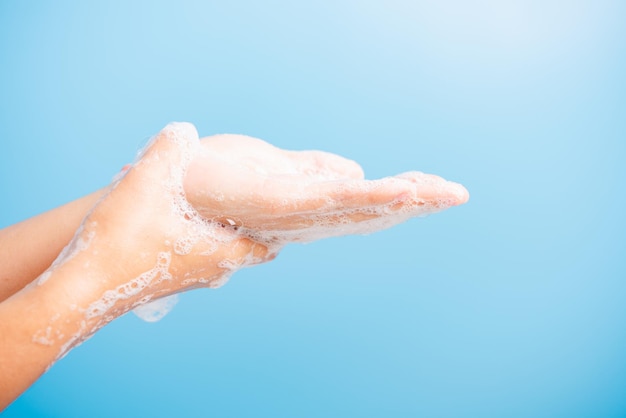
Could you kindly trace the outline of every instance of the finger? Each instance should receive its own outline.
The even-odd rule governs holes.
[[[274,206],[272,214],[283,216],[326,213],[333,213],[340,210],[370,207],[388,204],[397,201],[410,192],[412,186],[408,181],[391,178],[386,178],[374,181],[362,180],[327,181],[303,185],[295,191],[289,191],[289,184],[283,188],[280,183],[273,185],[273,189],[282,194],[289,192],[290,199],[286,201],[282,205]]]
[[[404,222],[413,217],[421,217],[447,209],[451,206],[448,201],[429,201],[410,199],[377,206],[366,206],[350,209],[304,214],[291,215],[273,219],[267,219],[263,224],[267,232],[256,231],[245,228],[241,229],[242,233],[250,236],[259,241],[277,243],[283,245],[290,242],[310,242],[329,237],[357,234],[368,234],[382,230]]]
[[[291,216],[275,220],[269,220],[265,224],[265,231],[243,228],[242,233],[248,235],[254,240],[280,246],[293,242],[310,242],[330,237],[357,234],[369,234],[403,222],[412,217],[412,215],[399,211],[393,212],[387,207],[376,207],[365,210],[341,211],[316,215],[300,216]]]
[[[397,175],[395,178],[402,179],[410,182],[414,186],[413,195],[409,197],[416,199],[420,199],[431,203],[446,201],[454,206],[466,203],[469,199],[469,192],[461,184],[445,180],[441,177],[435,175],[415,172],[408,172]]]
[[[308,209],[315,211],[327,211],[331,212],[339,210],[372,207],[391,203],[403,197],[411,188],[409,182],[392,178],[387,178],[373,181],[369,180],[356,180],[316,183],[306,188],[307,200],[301,204]]]
[[[371,181],[351,182],[343,184],[334,184],[330,183],[320,186],[320,192],[337,204],[337,209],[352,209],[383,205],[398,202],[413,202],[434,205],[447,203],[452,206],[464,203],[469,199],[469,194],[463,186],[457,183],[447,181],[440,177],[417,172],[403,173],[398,176]]]
[[[346,210],[362,210],[373,207],[388,206],[394,209],[410,206],[419,206],[443,208],[464,203],[468,200],[469,195],[466,189],[457,183],[449,182],[440,177],[416,172],[410,172],[399,176],[370,181],[366,180],[358,180],[315,183],[304,188],[302,193],[282,215],[314,213],[333,213]]]

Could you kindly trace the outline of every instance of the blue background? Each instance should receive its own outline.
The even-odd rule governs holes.
[[[194,122],[202,135],[229,132],[258,136],[286,149],[325,149],[360,161],[370,179],[413,169],[434,173],[465,184],[472,196],[468,205],[367,237],[346,237],[286,248],[275,262],[239,272],[224,288],[186,293],[177,307],[159,323],[147,325],[132,315],[116,320],[57,364],[5,412],[5,416],[86,417],[138,416],[295,417],[626,417],[626,188],[626,4],[617,0],[555,1],[374,1],[66,2],[28,2],[0,1],[0,226],[6,226],[104,186],[150,136],[171,120]]]

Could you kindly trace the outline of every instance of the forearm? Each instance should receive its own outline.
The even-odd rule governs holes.
[[[103,318],[89,318],[85,313],[87,308],[102,295],[103,271],[98,268],[86,268],[84,260],[79,259],[72,263],[67,263],[53,271],[45,281],[35,282],[18,292],[0,304],[0,335],[2,339],[0,346],[0,411],[4,408],[26,389],[62,355],[104,325]],[[124,310],[110,312],[113,316],[122,314]]]
[[[17,292],[45,271],[59,254],[64,247],[68,244],[85,216],[106,190],[102,189],[59,207],[19,223],[0,230],[0,302]]]

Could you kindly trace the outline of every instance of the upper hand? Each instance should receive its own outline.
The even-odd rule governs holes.
[[[357,163],[334,154],[318,151],[289,151],[280,149],[258,139],[240,135],[218,135],[203,138],[186,174],[184,186],[188,201],[206,218],[241,227],[257,238],[283,241],[308,241],[328,236],[367,232],[387,227],[413,217],[435,212],[466,202],[469,196],[464,187],[456,183],[448,182],[437,176],[411,172],[374,181],[364,180],[363,170]]]

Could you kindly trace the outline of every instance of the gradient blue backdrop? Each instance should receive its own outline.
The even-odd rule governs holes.
[[[172,313],[157,324],[146,324],[130,314],[113,323],[62,360],[5,412],[5,417],[207,417],[626,417],[626,187],[626,5],[619,0],[553,1],[329,1],[26,2],[0,1],[0,226],[5,226],[104,186],[147,139],[170,120],[192,121],[203,135],[226,132],[255,135],[287,149],[326,149],[360,161],[370,179],[412,169],[436,173],[465,184],[473,196],[467,205],[368,237],[347,237],[287,248],[275,262],[238,273],[224,289],[187,293]]]

